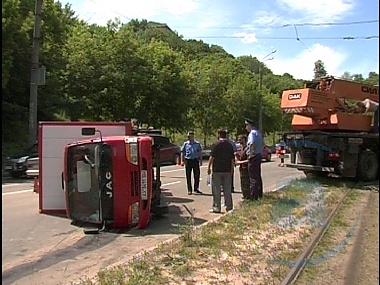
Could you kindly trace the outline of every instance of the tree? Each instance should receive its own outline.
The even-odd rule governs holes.
[[[379,74],[375,72],[369,72],[368,77],[369,78],[365,79],[365,83],[372,85],[379,85]]]
[[[327,75],[327,71],[325,70],[325,66],[322,60],[317,60],[314,64],[314,79],[318,79],[322,77]]]

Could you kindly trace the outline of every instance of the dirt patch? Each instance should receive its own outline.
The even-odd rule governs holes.
[[[299,285],[314,284],[364,284],[368,285],[375,284],[379,284],[379,195],[378,191],[362,190],[354,190],[347,199],[344,206],[340,209],[331,226],[317,247],[311,259],[320,261],[316,264],[306,267],[298,279],[295,284]]]
[[[278,284],[285,278],[290,266],[298,257],[309,240],[318,223],[323,221],[324,213],[339,201],[339,197],[344,193],[346,189],[337,191],[332,194],[327,189],[319,187],[313,181],[303,180],[282,191],[268,194],[259,202],[248,202],[236,211],[222,217],[217,222],[213,222],[195,231],[191,224],[182,231],[180,238],[177,242],[160,248],[126,264],[99,273],[97,278],[80,284],[108,284],[111,279],[114,285],[120,282],[128,284],[168,284]]]

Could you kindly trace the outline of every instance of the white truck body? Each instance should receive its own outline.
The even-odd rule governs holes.
[[[49,121],[39,123],[38,147],[39,157],[38,182],[39,204],[39,209],[40,213],[53,214],[66,214],[66,205],[64,191],[62,185],[62,175],[64,167],[64,150],[66,145],[72,142],[92,138],[88,136],[83,136],[81,132],[83,127],[94,127],[102,133],[102,136],[127,135],[127,124],[124,122],[107,123],[103,122],[57,122]],[[99,138],[98,132],[95,137]]]

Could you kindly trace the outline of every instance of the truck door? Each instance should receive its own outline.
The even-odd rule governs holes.
[[[99,145],[93,143],[89,144],[71,146],[67,149],[66,160],[67,171],[66,176],[65,194],[67,203],[67,213],[69,218],[75,222],[86,222],[100,224],[103,220],[101,202],[101,190],[98,177],[99,169],[101,164],[97,158],[100,157],[99,152]]]

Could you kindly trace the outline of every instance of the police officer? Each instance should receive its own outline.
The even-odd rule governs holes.
[[[249,173],[250,187],[250,200],[257,200],[263,196],[263,186],[261,172],[261,162],[262,158],[261,155],[261,151],[264,145],[263,139],[260,131],[255,128],[254,123],[251,119],[247,118],[245,120],[245,125],[246,129],[249,133],[247,143],[248,168]]]
[[[194,139],[194,131],[189,131],[187,135],[188,136],[188,140],[184,142],[181,148],[181,166],[185,166],[188,194],[191,195],[193,191],[191,177],[192,171],[194,178],[194,192],[199,194],[203,193],[199,190],[200,174],[200,165],[202,165],[202,156],[201,154],[202,148],[200,143]]]
[[[226,128],[226,140],[230,142],[233,148],[234,153],[235,157],[237,153],[237,147],[235,141],[230,138],[228,130]],[[234,169],[232,170],[231,185],[231,193],[235,193],[234,188],[235,190],[234,185]]]

